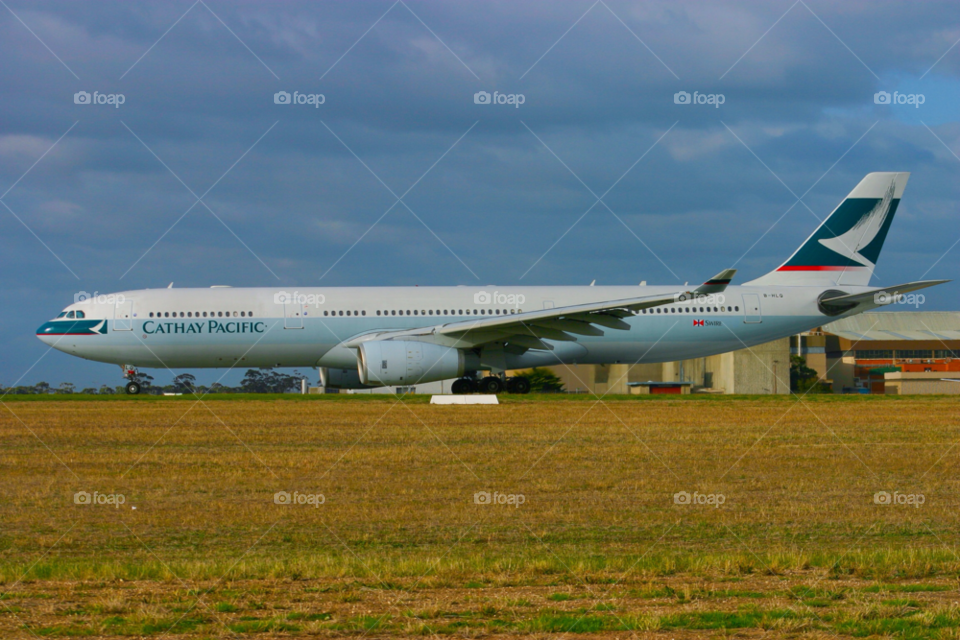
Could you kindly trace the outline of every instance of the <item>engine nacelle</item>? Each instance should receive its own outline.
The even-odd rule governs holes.
[[[461,377],[464,373],[467,359],[463,351],[458,349],[434,344],[415,341],[383,340],[373,340],[361,343],[358,354],[358,367],[360,382],[367,385],[376,386],[411,385]]]
[[[366,385],[361,382],[359,372],[355,369],[346,369],[319,367],[321,386],[325,388],[340,389],[359,389],[370,388],[370,386]]]

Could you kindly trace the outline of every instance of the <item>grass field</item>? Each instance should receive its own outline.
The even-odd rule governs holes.
[[[947,397],[762,397],[622,398],[506,396],[500,406],[431,407],[422,398],[304,397],[111,398],[105,401],[7,396],[0,417],[0,637],[96,636],[217,637],[453,635],[475,637],[576,634],[580,637],[837,637],[960,638],[959,404]],[[76,504],[77,492],[89,493],[91,504]]]

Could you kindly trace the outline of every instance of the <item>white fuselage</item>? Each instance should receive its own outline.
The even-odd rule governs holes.
[[[459,287],[322,287],[291,290],[264,288],[149,289],[102,296],[70,305],[65,312],[83,311],[83,322],[77,316],[49,321],[37,333],[46,344],[69,354],[100,362],[161,368],[266,367],[324,367],[356,369],[357,351],[342,344],[365,333],[431,327],[465,320],[673,292],[677,287],[620,286],[538,287]],[[602,336],[577,336],[576,341],[547,341],[554,350],[534,350],[506,356],[509,369],[565,363],[596,364],[663,362],[706,356],[741,349],[805,331],[842,316],[828,317],[818,310],[817,299],[827,286],[731,286],[699,303],[679,302],[640,311],[623,319],[630,330],[604,329]],[[867,291],[867,287],[842,287],[847,294]],[[856,314],[873,306],[861,305]]]

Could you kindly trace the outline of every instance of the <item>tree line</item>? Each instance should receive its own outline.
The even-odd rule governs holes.
[[[167,385],[155,385],[153,376],[139,371],[132,379],[141,385],[141,394],[160,395],[167,393],[197,394],[224,393],[283,393],[299,390],[303,375],[296,371],[291,375],[265,368],[247,370],[239,385],[234,387],[215,382],[208,386],[197,384],[195,376],[188,373],[179,374]],[[56,388],[45,382],[40,382],[32,386],[0,387],[3,394],[88,394],[101,395],[126,394],[125,385],[93,387],[88,387],[78,390],[74,384],[69,382],[62,383]]]

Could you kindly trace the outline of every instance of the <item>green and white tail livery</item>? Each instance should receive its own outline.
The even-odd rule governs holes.
[[[869,284],[882,247],[910,174],[906,172],[874,172],[867,175],[786,262],[775,270],[747,284],[752,285],[865,286]]]

